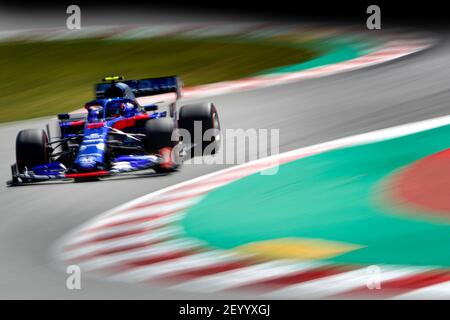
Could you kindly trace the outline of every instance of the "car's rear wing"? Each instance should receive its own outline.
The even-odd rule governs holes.
[[[132,80],[118,81],[121,83],[127,84],[130,88],[136,98],[141,97],[151,96],[163,94],[168,93],[175,93],[178,100],[182,94],[182,83],[180,79],[176,76],[166,76],[168,77],[149,78],[138,80]],[[97,98],[103,98],[106,89],[111,86],[111,83],[100,83],[95,85],[95,92]]]

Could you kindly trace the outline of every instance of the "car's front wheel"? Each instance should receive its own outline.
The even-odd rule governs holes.
[[[16,139],[16,161],[19,172],[23,172],[25,168],[30,169],[35,166],[44,164],[48,163],[49,159],[49,154],[47,146],[48,140],[47,134],[44,130],[38,129],[27,129],[19,132]]]

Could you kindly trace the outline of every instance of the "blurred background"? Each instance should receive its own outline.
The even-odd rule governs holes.
[[[92,85],[106,74],[124,74],[130,79],[152,75],[177,74],[182,77],[186,86],[190,86],[248,77],[275,68],[311,60],[327,52],[326,40],[314,41],[307,27],[294,33],[291,38],[267,35],[264,39],[252,36],[242,39],[242,33],[249,33],[251,28],[261,28],[261,24],[281,24],[286,28],[301,24],[317,29],[317,24],[328,32],[340,25],[352,28],[359,33],[364,33],[367,14],[365,12],[369,2],[327,2],[320,6],[309,3],[293,4],[287,1],[282,1],[275,4],[230,1],[222,2],[205,2],[198,0],[186,4],[176,1],[169,4],[141,1],[135,1],[126,5],[114,1],[90,3],[85,1],[76,2],[81,8],[82,30],[64,30],[67,18],[66,9],[69,4],[40,1],[38,5],[1,1],[0,6],[0,61],[4,80],[0,85],[0,122],[5,122],[43,116],[78,109],[92,96]],[[435,29],[444,29],[446,21],[439,4],[419,8],[413,4],[381,2],[383,30],[400,27]],[[206,24],[214,32],[196,31],[196,24]],[[125,31],[138,26],[154,26],[148,30]]]

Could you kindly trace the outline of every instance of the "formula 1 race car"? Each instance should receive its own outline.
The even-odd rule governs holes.
[[[106,77],[102,83],[95,85],[96,99],[85,104],[83,114],[60,114],[48,124],[46,130],[38,129],[26,129],[19,132],[16,139],[16,163],[11,166],[12,180],[7,183],[11,185],[61,179],[73,179],[77,181],[87,181],[131,171],[152,169],[158,173],[166,173],[176,171],[187,155],[196,156],[199,152],[193,153],[194,148],[202,154],[207,147],[212,155],[218,150],[220,142],[220,124],[217,111],[213,103],[201,103],[186,105],[177,110],[177,101],[182,95],[182,87],[178,77],[174,76],[125,81],[121,76]],[[212,130],[209,141],[194,139],[194,133],[199,133],[197,124],[200,124],[202,138],[206,130]],[[172,101],[160,101],[147,104],[141,104],[143,100],[157,97],[173,96]],[[182,128],[189,135],[181,135]]]

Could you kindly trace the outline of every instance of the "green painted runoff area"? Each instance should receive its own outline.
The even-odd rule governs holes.
[[[426,211],[419,216],[384,201],[382,186],[396,170],[424,157],[450,147],[450,125],[414,134],[376,143],[334,150],[301,159],[281,165],[277,174],[271,176],[254,174],[208,193],[201,202],[189,209],[181,223],[187,236],[203,240],[213,247],[229,249],[254,242],[284,238],[322,239],[360,245],[364,248],[348,252],[328,260],[345,264],[393,264],[450,266],[450,220],[428,218]]]

